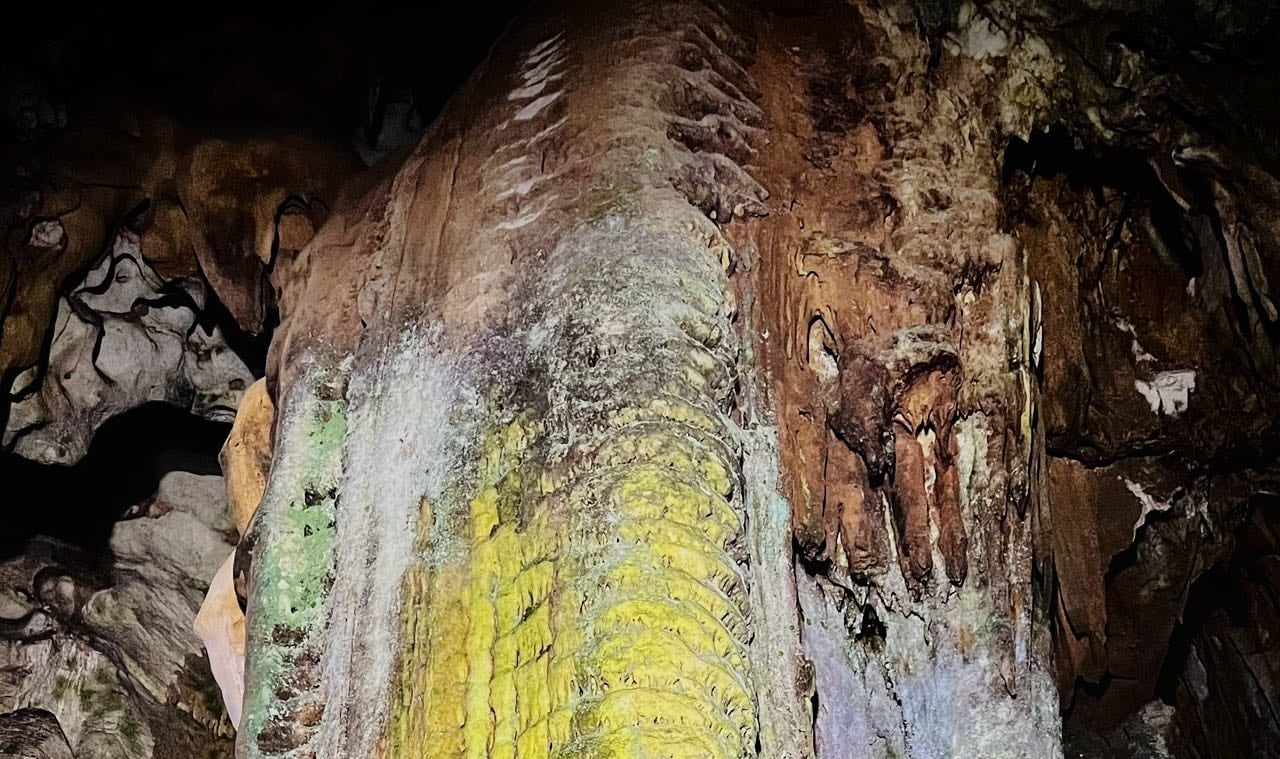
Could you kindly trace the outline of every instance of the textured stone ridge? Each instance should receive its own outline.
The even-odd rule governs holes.
[[[418,756],[425,744],[447,756],[628,756],[658,752],[665,756],[734,757],[753,751],[756,729],[754,689],[745,645],[749,639],[747,599],[740,556],[743,525],[736,448],[721,405],[729,390],[727,326],[689,304],[693,292],[715,307],[714,290],[693,283],[715,280],[715,261],[683,236],[647,229],[644,220],[612,218],[586,225],[559,253],[565,266],[609,273],[595,283],[551,293],[546,314],[561,313],[567,321],[545,349],[528,354],[537,374],[550,370],[551,392],[578,390],[564,417],[534,408],[495,409],[495,432],[487,434],[475,483],[446,494],[443,504],[425,504],[421,548],[426,556],[440,553],[439,537],[460,491],[475,493],[465,505],[460,557],[411,570],[406,608],[406,651],[388,756]],[[666,277],[649,274],[649,285],[611,295],[615,310],[607,324],[593,324],[590,304],[602,303],[608,283],[639,275],[637,258],[658,257],[672,265]],[[625,327],[633,348],[600,356],[592,367],[579,364],[571,352]],[[569,289],[582,306],[568,306]]]
[[[55,716],[51,713],[41,709],[28,708],[0,714],[0,757],[18,759],[75,759]]]
[[[317,690],[321,635],[325,622],[323,599],[332,580],[336,487],[341,471],[341,453],[346,424],[341,374],[315,370],[310,383],[297,385],[283,407],[278,429],[281,441],[271,481],[250,530],[256,550],[252,567],[253,604],[249,607],[247,634],[250,641],[241,732],[249,737],[263,753],[280,754],[303,745],[323,712],[324,702]]]
[[[790,3],[787,13],[762,13],[752,77],[761,85],[760,105],[770,120],[769,139],[752,159],[771,194],[768,215],[727,230],[737,249],[754,252],[733,275],[745,303],[752,300],[750,332],[761,393],[777,429],[782,491],[790,507],[807,681],[813,695],[813,749],[818,757],[1051,756],[1060,754],[1056,705],[1051,694],[1044,610],[1033,593],[1032,530],[1037,521],[1027,508],[1034,412],[1031,293],[1023,254],[1002,227],[998,181],[1000,139],[990,94],[1005,74],[948,51],[932,61],[916,3]]]
[[[752,635],[739,428],[732,419],[738,349],[725,270],[733,256],[716,223],[759,211],[765,194],[742,167],[764,122],[743,67],[750,62],[750,35],[713,3],[654,2],[625,7],[557,3],[518,27],[412,154],[321,230],[300,257],[281,270],[283,321],[272,348],[272,371],[282,399],[276,461],[260,519],[249,604],[251,653],[240,751],[246,756],[739,757],[756,755],[760,716],[749,648]],[[340,466],[332,516],[337,530],[332,588],[296,601],[296,590],[324,577],[330,562],[323,536],[298,537],[297,497]],[[349,360],[344,434],[315,422],[314,382],[303,363],[321,347]],[[320,662],[317,696],[287,681],[313,674]]]

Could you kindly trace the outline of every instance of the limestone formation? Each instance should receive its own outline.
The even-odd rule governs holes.
[[[231,421],[247,386],[254,380],[246,365],[224,340],[219,328],[201,322],[207,297],[203,283],[188,279],[165,281],[145,261],[136,235],[121,231],[110,251],[60,302],[46,364],[18,375],[3,444],[26,458],[43,463],[69,465],[82,459],[96,430],[108,419],[151,402],[170,403],[209,420]]]
[[[207,586],[230,549],[228,533],[232,529],[221,478],[176,471],[164,476],[154,497],[133,518],[116,525],[110,543],[111,563],[104,567],[85,551],[61,542],[36,538],[22,556],[1,563],[0,649],[0,712],[34,707],[51,713],[77,759],[115,759],[122,756],[168,756],[180,751],[196,757],[228,757],[231,730],[199,640],[190,627]]]
[[[471,23],[317,9],[149,39],[151,87],[80,78],[34,55],[1,78],[11,180],[0,195],[0,472],[95,473],[93,446],[158,402],[227,426],[216,477],[166,466],[157,492],[104,492],[93,524],[77,532],[32,516],[0,544],[0,753],[316,759],[317,757],[1199,757],[1267,756],[1278,735],[1277,506],[1280,505],[1280,14],[1263,2],[1031,3],[1020,0],[543,0],[510,15],[485,5]],[[443,40],[492,26],[472,58],[444,50]],[[38,725],[20,749],[2,748],[14,725]]]
[[[220,689],[222,700],[232,725],[239,726],[244,690],[245,639],[244,618],[237,595],[233,576],[235,557],[234,553],[223,562],[213,578],[205,598],[195,619],[194,628],[202,643],[209,659],[211,672]]]
[[[243,702],[246,635],[243,605],[247,595],[248,571],[252,563],[253,537],[246,539],[252,519],[264,494],[271,461],[271,432],[275,413],[264,382],[260,380],[250,387],[241,404],[231,431],[219,457],[224,475],[231,513],[240,539],[239,544],[215,575],[195,622],[195,628],[210,658],[212,673],[219,686],[232,723],[238,726]]]
[[[259,379],[248,387],[237,409],[233,426],[219,457],[236,528],[240,536],[246,534],[251,520],[264,494],[272,458],[272,433],[275,411],[264,380]]]

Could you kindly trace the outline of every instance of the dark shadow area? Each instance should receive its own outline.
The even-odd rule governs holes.
[[[199,313],[200,318],[195,328],[204,330],[206,334],[211,334],[215,327],[219,329],[226,344],[243,362],[255,378],[262,378],[266,373],[268,352],[274,331],[279,323],[279,310],[274,304],[266,310],[262,332],[256,335],[242,329],[234,317],[212,290],[208,288],[205,306]]]
[[[6,10],[7,32],[0,50],[0,67],[7,90],[32,81],[73,110],[77,103],[133,101],[159,108],[189,123],[213,128],[258,127],[264,124],[290,124],[346,139],[369,110],[378,93],[403,88],[412,91],[423,121],[428,123],[483,59],[498,36],[529,3],[508,0],[498,3],[316,6],[266,5],[191,8],[183,12],[151,13],[100,5],[69,12],[50,6]]]
[[[169,471],[182,470],[205,474],[218,474],[217,455],[231,425],[204,421],[178,408],[155,402],[113,418],[99,429],[84,460],[71,467],[38,464],[12,454],[0,454],[0,478],[5,527],[0,536],[0,561],[21,554],[29,540],[37,535],[56,538],[91,554],[105,551],[114,523],[127,515],[131,507],[141,504],[155,493],[161,477]]]
[[[1266,629],[1272,625],[1272,620],[1259,620],[1247,589],[1252,585],[1267,587],[1280,580],[1280,576],[1269,577],[1267,573],[1280,567],[1280,497],[1262,495],[1256,498],[1249,518],[1235,533],[1235,549],[1230,558],[1202,574],[1191,586],[1181,620],[1175,626],[1161,671],[1157,694],[1165,703],[1174,703],[1197,637],[1206,635],[1211,618],[1216,616],[1224,619],[1231,627]],[[1280,664],[1280,641],[1272,652]],[[1280,634],[1277,628],[1271,634]],[[1279,586],[1270,592],[1280,591]]]
[[[1248,520],[1234,533],[1235,549],[1230,557],[1197,580],[1189,591],[1185,613],[1175,628],[1160,674],[1159,697],[1176,708],[1175,726],[1179,739],[1187,744],[1186,756],[1276,756],[1280,746],[1280,693],[1276,689],[1276,675],[1280,670],[1280,498],[1264,492],[1255,496]]]
[[[1063,125],[1055,125],[1046,131],[1035,131],[1028,142],[1014,137],[1006,148],[1002,165],[1002,183],[1008,188],[1020,173],[1028,180],[1064,176],[1074,188],[1092,192],[1100,204],[1104,187],[1118,192],[1126,199],[1119,223],[1112,232],[1108,247],[1114,247],[1125,225],[1133,225],[1137,233],[1146,239],[1156,252],[1171,259],[1189,279],[1203,274],[1201,252],[1195,249],[1192,213],[1185,212],[1165,186],[1144,154],[1136,149],[1109,148],[1095,151],[1081,143]],[[1179,175],[1179,182],[1195,181],[1195,177]]]
[[[1212,612],[1218,609],[1225,609],[1232,618],[1239,619],[1241,615],[1240,601],[1228,567],[1219,565],[1202,574],[1192,585],[1182,617],[1175,625],[1161,670],[1156,695],[1165,703],[1174,703],[1177,689],[1190,655],[1194,638],[1199,634]]]

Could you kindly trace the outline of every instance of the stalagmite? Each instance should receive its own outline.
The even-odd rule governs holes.
[[[1280,549],[1280,332],[1273,284],[1280,279],[1280,107],[1273,93],[1278,13],[1255,2],[1037,4],[919,0],[544,0],[460,7],[466,21],[442,23],[435,10],[219,10],[196,29],[169,21],[162,35],[113,17],[71,36],[58,24],[20,25],[0,56],[0,479],[17,502],[0,534],[0,755],[183,757],[244,759],[634,757],[757,759],[1250,756],[1280,740],[1275,629]]]

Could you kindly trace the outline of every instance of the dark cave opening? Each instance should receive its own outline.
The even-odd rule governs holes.
[[[7,488],[2,502],[13,515],[0,539],[0,561],[18,556],[33,538],[51,538],[75,550],[83,559],[110,563],[109,543],[114,523],[146,514],[138,512],[155,493],[161,478],[170,471],[184,471],[196,474],[220,474],[218,453],[230,430],[230,423],[201,418],[187,409],[156,400],[122,412],[106,420],[95,430],[84,458],[69,466],[31,461],[9,450],[0,451],[0,480]],[[203,304],[196,304],[180,280],[165,281],[156,298],[135,298],[130,311],[171,306],[191,310],[196,318],[187,335],[200,331],[206,338],[218,330],[228,348],[245,364],[254,378],[263,377],[275,316],[257,336],[240,328],[232,314],[206,283]],[[36,378],[21,394],[0,395],[0,424],[7,424],[11,405],[40,389],[46,378],[54,334],[51,329],[44,344]],[[109,254],[106,250],[68,279],[80,283]],[[20,502],[41,493],[42,508],[31,508]],[[106,292],[110,277],[91,291]],[[145,211],[145,206],[130,214],[131,218]],[[101,346],[101,334],[95,353]]]
[[[1265,628],[1275,621],[1268,617],[1266,610],[1260,610],[1251,590],[1260,587],[1262,594],[1273,597],[1273,603],[1280,603],[1280,577],[1272,576],[1280,558],[1280,496],[1263,493],[1254,498],[1247,519],[1235,532],[1232,552],[1228,558],[1216,564],[1198,578],[1187,591],[1187,601],[1180,620],[1176,624],[1160,675],[1158,695],[1165,703],[1176,703],[1180,688],[1186,688],[1187,663],[1199,638],[1202,645],[1206,637],[1213,634],[1211,627],[1215,617],[1233,629]]]
[[[105,550],[113,525],[151,497],[165,472],[179,470],[202,474],[218,474],[217,454],[229,430],[230,424],[206,421],[168,404],[151,403],[120,415],[103,424],[94,437],[88,455],[71,467],[36,463],[11,453],[0,454],[0,481],[5,483],[6,528],[0,538],[0,561],[21,553],[28,541],[37,536],[56,538],[89,555],[99,555]]]

